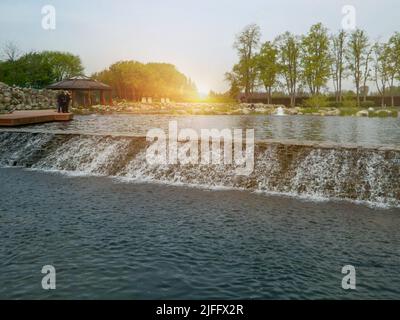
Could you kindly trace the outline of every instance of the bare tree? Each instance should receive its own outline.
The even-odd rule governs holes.
[[[5,60],[12,62],[16,60],[20,57],[21,53],[20,49],[18,47],[15,43],[11,42],[6,42],[3,47],[2,52],[2,56],[3,56]]]

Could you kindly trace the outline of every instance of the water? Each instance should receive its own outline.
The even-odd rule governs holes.
[[[58,299],[118,299],[243,299],[362,299],[400,299],[400,275],[398,271],[400,260],[400,209],[379,210],[345,202],[318,203],[277,196],[270,196],[240,191],[210,191],[193,188],[137,183],[125,183],[105,177],[75,177],[18,169],[0,169],[0,240],[0,299],[47,298]],[[54,265],[57,271],[57,288],[54,292],[41,290],[41,267],[48,264]],[[350,292],[341,289],[341,268],[347,264],[355,265],[357,272],[357,290]]]
[[[400,298],[400,277],[398,270],[400,259],[400,178],[399,119],[378,119],[326,117],[203,116],[196,117],[148,116],[79,116],[71,123],[53,123],[0,131],[0,299],[53,298],[118,299],[295,299]],[[257,139],[294,139],[286,143],[257,142],[255,146],[255,168],[249,176],[237,177],[234,166],[150,166],[144,158],[148,144],[142,136],[149,128],[158,127],[167,129],[169,120],[177,120],[180,128],[255,128]],[[49,292],[41,289],[41,268],[49,263],[57,269],[57,290]],[[357,291],[348,292],[341,289],[342,267],[348,264],[355,265],[357,272]],[[318,142],[350,143],[355,145],[322,145]],[[303,139],[317,142],[301,144]]]
[[[254,153],[254,166],[249,167],[248,175],[238,176],[237,171],[245,166],[219,164],[213,165],[198,164],[176,165],[161,164],[157,165],[150,164],[146,159],[146,154],[149,144],[144,137],[97,136],[77,134],[66,134],[19,132],[0,132],[0,166],[23,166],[45,171],[56,171],[76,175],[104,175],[138,182],[148,181],[166,184],[199,186],[212,189],[219,188],[239,189],[267,193],[275,193],[315,199],[346,199],[352,201],[361,201],[373,206],[400,207],[400,148],[363,148],[356,146],[346,146],[310,144],[276,143],[256,143]],[[178,145],[179,150],[188,143],[183,142]]]
[[[276,113],[277,116],[284,116],[285,114],[284,109],[282,107],[278,107]]]
[[[148,128],[158,128],[167,129],[169,121],[176,120],[180,128],[187,128],[200,129],[215,128],[219,129],[226,128],[246,128],[255,129],[256,139],[290,139],[300,141],[306,140],[313,141],[329,141],[339,143],[353,143],[363,145],[400,145],[400,118],[375,118],[341,117],[297,116],[280,117],[276,116],[175,116],[131,115],[94,115],[92,116],[76,116],[74,121],[67,123],[51,123],[24,127],[23,130],[34,130],[74,132],[79,132],[103,134],[112,132],[114,133],[146,135]]]

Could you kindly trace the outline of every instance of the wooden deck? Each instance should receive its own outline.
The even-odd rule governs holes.
[[[43,123],[47,122],[62,121],[69,121],[73,119],[73,113],[58,113],[53,109],[49,110],[45,110],[23,111],[14,111],[13,113],[9,114],[0,115],[0,126],[6,126],[8,127],[25,125]]]

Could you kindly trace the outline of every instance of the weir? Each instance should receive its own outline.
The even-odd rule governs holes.
[[[0,166],[18,166],[77,174],[110,176],[139,181],[190,185],[211,188],[228,187],[260,192],[274,193],[318,199],[338,199],[360,201],[382,206],[400,207],[400,148],[395,146],[380,147],[306,142],[282,141],[270,140],[256,141],[254,158],[255,162],[254,171],[248,176],[237,176],[235,165],[216,164],[204,165],[200,164],[174,165],[149,165],[146,160],[146,150],[149,144],[143,136],[105,135],[53,132],[19,132],[15,131],[0,131]]]

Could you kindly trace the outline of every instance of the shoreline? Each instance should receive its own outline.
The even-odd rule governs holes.
[[[326,116],[330,117],[335,116],[345,117],[350,116],[359,117],[398,118],[400,113],[400,107],[376,107],[372,108],[356,107],[328,107],[324,106],[318,107],[308,107],[304,106],[288,107],[281,105],[271,105],[259,103],[212,103],[202,102],[180,103],[163,104],[157,103],[149,104],[134,102],[117,102],[114,106],[100,105],[94,105],[90,107],[74,107],[70,110],[75,114],[80,115],[103,114],[136,115],[169,115],[173,116],[220,115],[230,115],[235,116],[252,115],[256,116],[260,115],[283,116]]]

